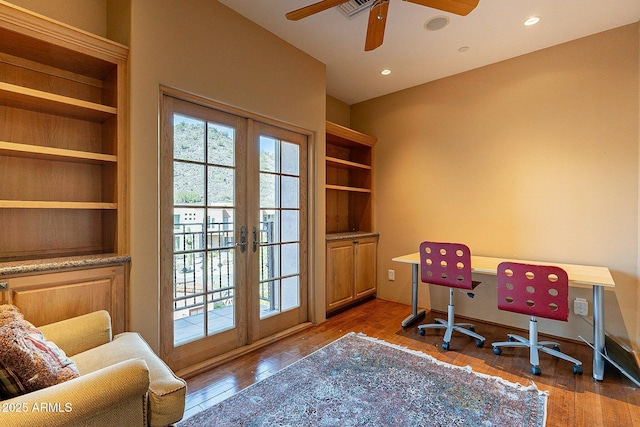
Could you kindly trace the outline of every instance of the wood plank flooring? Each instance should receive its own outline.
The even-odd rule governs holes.
[[[464,366],[469,365],[476,372],[498,376],[510,381],[528,385],[532,381],[541,389],[549,392],[547,427],[590,426],[624,427],[640,426],[640,389],[611,366],[606,366],[604,382],[594,381],[592,377],[592,351],[587,345],[574,342],[558,340],[563,351],[581,360],[584,366],[584,375],[580,376],[572,374],[572,364],[541,353],[541,376],[530,375],[527,349],[505,348],[500,356],[493,355],[491,342],[506,340],[506,333],[527,333],[491,324],[474,321],[476,330],[487,339],[484,348],[477,348],[473,340],[455,332],[448,352],[441,349],[443,330],[429,330],[424,337],[418,334],[417,324],[404,329],[399,324],[410,312],[410,306],[376,299],[334,316],[326,322],[296,334],[187,380],[188,385],[185,418],[213,405],[254,383],[271,375],[349,332],[358,332],[415,350],[421,351],[449,363]],[[424,323],[431,323],[434,317],[443,317],[441,313],[427,313]]]

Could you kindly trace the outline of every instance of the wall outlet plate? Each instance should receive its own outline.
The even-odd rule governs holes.
[[[574,301],[574,312],[576,315],[583,316],[587,316],[588,314],[588,302],[583,298],[576,298]]]
[[[388,270],[388,280],[393,281],[395,280],[395,270]]]

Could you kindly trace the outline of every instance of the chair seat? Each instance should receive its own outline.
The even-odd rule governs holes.
[[[482,347],[485,341],[484,337],[476,333],[473,325],[466,323],[454,323],[454,289],[459,289],[464,292],[473,290],[481,283],[472,279],[470,250],[466,245],[457,243],[446,243],[425,241],[420,244],[420,255],[421,279],[423,283],[449,287],[449,300],[447,320],[436,319],[436,323],[419,325],[418,328],[421,335],[425,335],[425,329],[446,329],[443,340],[442,348],[448,351],[451,338],[454,331],[464,334],[476,339],[476,346]],[[474,293],[466,292],[469,297],[474,297]]]
[[[564,270],[555,266],[534,265],[512,262],[503,262],[498,265],[497,274],[498,309],[530,315],[528,339],[518,335],[508,334],[509,341],[492,343],[494,353],[499,356],[502,352],[501,347],[529,347],[531,371],[534,375],[540,375],[539,358],[540,351],[561,359],[574,363],[573,372],[577,374],[583,374],[582,364],[579,360],[560,352],[558,343],[546,341],[539,342],[537,316],[558,320],[567,321],[568,315],[568,276]]]

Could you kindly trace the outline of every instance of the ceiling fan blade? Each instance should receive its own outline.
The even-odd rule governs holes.
[[[465,16],[471,12],[478,4],[480,0],[403,0],[413,3],[460,15]]]
[[[378,0],[371,8],[369,16],[365,45],[365,51],[371,51],[382,45],[383,42],[389,4],[389,0]]]
[[[323,0],[305,7],[289,12],[285,15],[287,19],[296,21],[314,14],[331,8],[347,2],[349,0]]]

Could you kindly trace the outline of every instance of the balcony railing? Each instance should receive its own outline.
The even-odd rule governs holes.
[[[204,230],[204,224],[191,222],[174,224],[173,294],[174,304],[174,319],[179,319],[204,313],[206,306],[208,311],[234,305],[235,292],[234,273],[234,257],[235,251],[231,250],[235,247],[233,224],[226,222],[209,222]],[[273,243],[275,236],[275,221],[261,221],[259,233],[260,241],[266,244],[260,246],[260,280],[259,295],[262,311],[273,311],[278,309],[278,302],[274,279],[277,275],[276,266],[277,261],[274,255],[275,247],[268,243]]]

